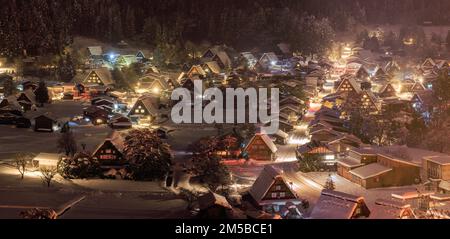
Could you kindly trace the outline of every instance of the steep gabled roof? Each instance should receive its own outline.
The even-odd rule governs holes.
[[[213,58],[213,60],[216,56],[219,60],[220,58],[221,63],[225,65],[225,67],[230,67],[232,64],[230,57],[228,55],[225,51],[219,51],[215,54],[217,55]]]
[[[205,76],[207,75],[203,68],[199,65],[193,65],[187,74],[190,77],[197,75]]]
[[[263,134],[257,133],[259,134],[255,134],[255,135],[249,142],[244,150],[246,151],[248,148],[253,142],[253,141],[257,139],[258,137],[262,139],[263,141],[272,152],[272,153],[276,153],[278,150],[276,146],[273,142],[268,135],[264,134]]]
[[[352,77],[346,77],[342,79],[337,89],[337,91],[341,91],[340,90],[347,81],[350,85],[355,91],[355,92],[359,94],[361,92],[361,88],[360,87],[357,83],[355,79]]]
[[[232,207],[224,196],[219,195],[212,192],[211,192],[199,197],[198,200],[200,210],[205,210],[210,208],[214,206],[220,206],[227,209],[232,209]]]
[[[410,90],[411,92],[422,91],[426,90],[425,86],[421,83],[421,82],[417,81],[411,86]]]
[[[93,73],[94,73],[99,77],[101,82],[106,86],[109,85],[113,85],[114,83],[111,72],[110,71],[108,68],[99,68],[97,69],[96,69],[89,71],[89,73],[83,77],[82,82],[78,82],[81,83],[86,83],[88,78]]]
[[[1,101],[0,100],[0,105],[4,104],[4,106],[0,108],[1,109],[8,109],[21,111],[22,109],[20,105],[17,100],[16,96],[12,95],[5,98]]]
[[[103,50],[101,46],[91,46],[87,48],[90,55],[93,56],[102,56],[103,54]]]
[[[424,68],[430,68],[436,65],[436,64],[432,58],[428,58],[422,63],[421,67]]]
[[[269,190],[275,182],[277,179],[281,179],[286,185],[289,190],[291,190],[292,194],[296,196],[296,193],[292,191],[287,182],[284,176],[284,172],[283,171],[278,169],[271,165],[266,165],[256,180],[249,191],[249,193],[256,202],[259,203],[263,200]]]
[[[330,153],[334,152],[330,149],[329,149],[328,145],[317,141],[312,141],[308,143],[299,147],[297,152],[303,155],[304,154],[320,154]]]
[[[356,196],[336,191],[327,190],[323,190],[320,197],[313,210],[310,217],[313,219],[350,219],[354,216],[356,208],[360,205],[365,205],[363,197]]]
[[[118,131],[113,131],[95,150],[93,155],[96,155],[97,153],[105,143],[109,142],[121,153],[123,153],[125,149],[125,140],[121,133],[117,132]]]
[[[264,53],[258,62],[260,62],[260,63],[266,59],[267,59],[267,62],[278,62],[279,60],[275,53],[273,52],[267,52],[269,53]]]
[[[209,72],[216,74],[220,74],[221,72],[220,66],[216,63],[218,62],[212,61],[208,61],[210,62],[205,62],[204,65],[206,67],[211,71]]]
[[[158,103],[157,105],[158,100],[156,97],[149,95],[145,95],[141,97],[136,101],[135,106],[133,106],[132,110],[134,110],[136,106],[140,103],[142,103],[143,107],[152,115],[157,115],[159,112],[159,108]],[[134,113],[130,112],[131,115],[134,115],[132,114]]]
[[[412,210],[410,205],[402,202],[390,200],[382,199],[377,199],[375,203],[376,204],[371,207],[371,213],[369,218],[372,219],[403,219],[401,218],[407,214],[412,219],[414,218],[414,214]]]
[[[32,90],[33,89],[28,89],[20,93],[19,97],[18,98],[18,99],[22,97],[24,97],[30,101],[32,105],[33,104],[36,104],[36,96]]]
[[[430,90],[426,90],[424,91],[420,91],[415,93],[413,97],[414,98],[416,98],[425,105],[428,106],[432,105],[433,99],[433,92]]]
[[[388,83],[383,86],[383,87],[380,91],[380,93],[379,91],[380,96],[385,97],[396,96],[396,91],[392,84],[390,83]]]

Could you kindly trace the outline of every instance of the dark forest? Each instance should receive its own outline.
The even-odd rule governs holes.
[[[0,18],[0,52],[6,56],[15,56],[26,53],[37,54],[44,52],[59,53],[69,43],[75,34],[115,42],[125,39],[132,39],[155,47],[161,42],[183,44],[187,41],[199,42],[207,40],[213,43],[223,43],[238,48],[246,48],[257,45],[261,47],[282,41],[308,43],[308,39],[299,39],[299,35],[309,35],[307,27],[315,29],[330,26],[335,31],[351,30],[352,25],[357,22],[368,24],[421,24],[426,21],[435,24],[445,24],[449,22],[450,1],[442,0],[379,0],[375,1],[353,0],[330,1],[326,0],[213,0],[136,0],[132,1],[112,0],[73,0],[69,1],[49,0],[2,0]],[[326,22],[314,21],[316,25],[307,26],[309,21],[304,20],[312,17],[322,19],[326,17]]]

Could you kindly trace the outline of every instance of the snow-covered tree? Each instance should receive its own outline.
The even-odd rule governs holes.
[[[17,86],[15,82],[12,78],[9,78],[5,80],[3,84],[4,92],[4,96],[7,97],[16,94],[18,91]]]
[[[28,163],[31,162],[31,161],[33,157],[31,154],[23,153],[19,153],[14,157],[16,169],[18,170],[21,176],[21,179],[24,179],[24,176],[26,172]]]
[[[192,150],[193,155],[192,162],[192,172],[204,182],[211,190],[215,192],[221,187],[222,189],[226,186],[228,186],[231,182],[230,174],[227,167],[221,163],[221,159],[216,154],[220,147],[220,140],[215,137],[210,138],[206,138],[202,139],[190,146]]]
[[[125,138],[125,144],[124,157],[128,160],[129,164],[128,170],[131,177],[135,180],[161,180],[165,178],[171,170],[172,160],[172,156],[170,150],[170,146],[162,141],[155,132],[148,129],[141,130],[131,130]]]
[[[58,173],[56,168],[41,168],[40,171],[42,175],[41,174],[41,178],[43,182],[43,183],[47,185],[47,187],[50,187],[52,182],[54,178],[57,174]]]
[[[36,97],[36,101],[38,102],[41,107],[43,107],[46,102],[47,104],[50,100],[48,89],[45,82],[43,81],[41,81],[38,86],[38,87],[35,92]]]
[[[333,179],[331,174],[330,174],[325,184],[324,188],[328,190],[334,190],[336,189],[334,180]]]

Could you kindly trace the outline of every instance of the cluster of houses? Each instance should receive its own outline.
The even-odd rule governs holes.
[[[0,124],[9,125],[14,125],[18,128],[29,128],[34,124],[34,130],[38,132],[53,132],[63,125],[62,123],[57,121],[51,114],[45,113],[36,113],[38,110],[38,101],[37,103],[35,92],[38,86],[34,83],[26,80],[21,86],[23,90],[19,93],[11,95],[2,99],[0,102]],[[49,93],[49,104],[51,101],[52,95]]]
[[[273,166],[267,165],[262,171],[251,188],[249,189],[248,194],[244,195],[243,200],[248,201],[253,209],[246,214],[251,218],[259,218],[267,214],[271,215],[270,219],[279,218],[337,219],[359,219],[363,218],[374,219],[413,219],[418,217],[412,207],[416,197],[398,199],[398,195],[393,195],[391,199],[377,199],[370,205],[367,204],[364,197],[327,189],[322,190],[318,199],[311,208],[307,200],[302,197],[301,192],[290,177],[284,171]],[[254,210],[261,210],[257,213],[250,213]]]

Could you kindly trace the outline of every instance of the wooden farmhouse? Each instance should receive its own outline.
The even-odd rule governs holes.
[[[199,197],[198,200],[200,212],[199,213],[199,217],[205,219],[230,219],[232,212],[232,207],[224,196],[219,195],[211,192]]]
[[[410,204],[407,204],[402,202],[391,200],[382,199],[378,199],[373,206],[370,207],[371,213],[369,219],[415,219],[415,216]]]
[[[249,158],[254,160],[261,161],[274,161],[276,158],[276,153],[278,149],[269,136],[264,134],[256,134],[248,143],[244,150],[247,154]]]
[[[354,78],[350,77],[345,77],[347,78],[343,78],[340,83],[336,90],[337,93],[352,94],[357,94],[359,95],[361,91],[360,87],[357,83]]]
[[[95,125],[99,125],[106,124],[108,121],[110,112],[107,110],[101,107],[93,105],[91,105],[83,110],[83,114],[85,119],[87,119],[93,123]]]
[[[138,99],[134,105],[131,109],[128,115],[132,117],[142,118],[140,119],[146,118],[151,121],[153,120],[158,116],[159,112],[159,99],[153,96],[149,95],[144,95]]]
[[[363,197],[351,195],[346,193],[335,191],[327,190],[323,190],[319,199],[315,205],[312,212],[310,216],[311,219],[356,219],[369,218],[371,212],[367,206]]]
[[[299,204],[301,201],[294,190],[291,183],[284,174],[282,170],[277,169],[273,166],[268,165],[264,167],[260,174],[250,189],[249,193],[254,203],[264,211],[269,212],[277,212],[281,210],[281,208],[289,202],[296,204]]]
[[[388,98],[397,97],[397,93],[396,90],[391,83],[387,83],[380,91],[379,93],[379,97],[384,98]]]
[[[108,168],[114,168],[121,167],[126,164],[126,161],[123,154],[125,148],[125,144],[123,136],[117,132],[113,132],[110,136],[103,141],[94,151],[92,157],[98,160],[103,167]]]
[[[424,157],[431,156],[441,156],[441,154],[424,150],[411,148],[400,146],[390,146],[388,147],[368,147],[350,150],[346,157],[341,157],[338,161],[338,174],[343,177],[367,189],[374,188],[404,186],[416,184],[422,182],[422,161]]]
[[[82,79],[80,83],[81,83],[88,86],[92,85],[96,85],[107,86],[114,85],[114,82],[112,78],[111,72],[106,68],[101,68],[93,70],[92,70]]]
[[[21,106],[24,112],[29,111],[33,108],[32,107],[36,105],[36,97],[34,93],[31,89],[28,89],[21,93],[20,94],[17,99],[17,101]]]

